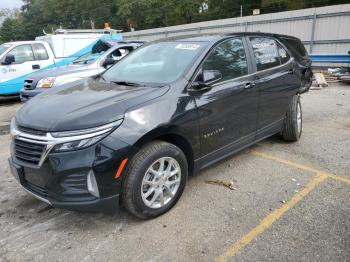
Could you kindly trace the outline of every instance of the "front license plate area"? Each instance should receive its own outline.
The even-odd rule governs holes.
[[[26,169],[25,172],[25,180],[28,182],[37,186],[42,187],[44,188],[47,183],[48,179],[48,178],[47,174],[44,173],[39,170],[35,170],[35,172],[34,172],[30,169]]]

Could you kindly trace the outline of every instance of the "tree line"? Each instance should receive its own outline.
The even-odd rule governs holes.
[[[251,15],[253,9],[260,9],[260,13],[268,13],[313,7],[346,3],[350,3],[350,0],[103,0],[23,0],[23,6],[17,10],[0,10],[0,15],[4,20],[0,28],[0,43],[4,42],[22,40],[29,40],[33,39],[37,36],[43,34],[43,29],[46,33],[50,33],[58,28],[73,29],[103,28],[104,23],[108,22],[113,29],[119,29],[125,31],[146,29],[219,19],[235,17],[242,16]]]

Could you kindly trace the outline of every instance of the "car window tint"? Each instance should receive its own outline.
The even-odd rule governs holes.
[[[267,38],[253,37],[255,38],[250,38],[250,41],[252,45],[256,62],[257,68],[258,72],[259,71],[271,68],[280,65],[279,54],[278,55],[277,45],[275,41],[273,39]]]
[[[34,61],[34,55],[32,50],[31,45],[27,44],[29,45],[22,45],[18,46],[11,50],[8,54],[14,55],[15,60],[14,64],[17,64],[22,63],[28,61]]]
[[[279,44],[278,45],[278,52],[281,63],[282,64],[283,64],[289,61],[290,57],[286,50]]]
[[[219,82],[225,81],[239,77],[248,74],[248,67],[246,58],[245,49],[243,43],[241,39],[230,39],[216,46],[207,58],[203,64],[202,69],[205,70],[218,70],[222,73],[222,78]]]
[[[308,58],[307,52],[304,46],[300,40],[287,37],[281,37],[280,39],[285,46],[291,51],[293,57],[299,62],[304,60]]]
[[[43,44],[33,44],[36,55],[36,60],[47,60],[49,57],[45,48]]]
[[[294,52],[298,54],[299,56],[304,57],[306,56],[306,51],[304,46],[301,42],[300,40],[289,38],[282,37],[281,40],[284,40],[281,42],[284,42],[287,47],[294,50]]]

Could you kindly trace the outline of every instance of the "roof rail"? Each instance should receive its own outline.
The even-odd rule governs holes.
[[[122,30],[108,29],[56,29],[54,32],[54,34],[114,34],[122,32]]]

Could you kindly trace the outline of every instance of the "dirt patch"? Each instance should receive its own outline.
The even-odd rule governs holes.
[[[0,135],[6,135],[10,133],[10,124],[6,124],[8,125],[1,125],[0,128]]]

